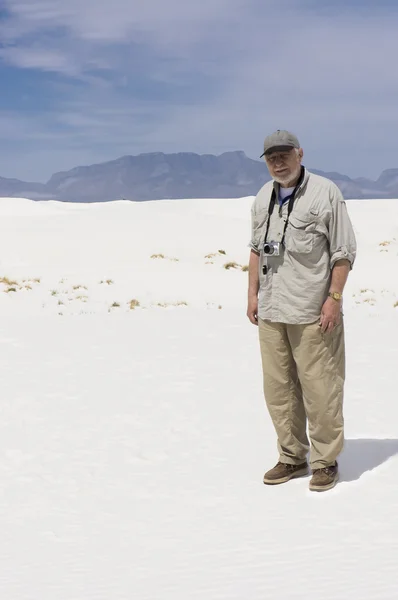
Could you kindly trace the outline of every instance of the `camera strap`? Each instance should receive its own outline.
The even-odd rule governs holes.
[[[289,221],[290,216],[293,210],[295,199],[296,193],[302,183],[304,179],[305,169],[302,165],[300,177],[296,186],[295,187],[293,192],[290,197],[288,207],[287,218],[284,227],[282,238],[280,243],[283,245],[284,243],[285,236]],[[269,230],[271,217],[273,213],[275,207],[276,201],[276,193],[274,188],[272,192],[268,209],[268,219],[266,231],[264,239],[264,243],[266,243]]]

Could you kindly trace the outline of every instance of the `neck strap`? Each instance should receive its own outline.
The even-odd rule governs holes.
[[[296,193],[303,182],[305,174],[305,169],[302,165],[299,179],[289,200],[287,218],[284,226],[283,235],[281,240],[281,244],[283,245],[288,224],[290,216],[294,206],[295,199]],[[271,217],[273,213],[275,207],[276,201],[276,192],[274,187],[272,192],[268,209],[268,219],[266,231],[264,239],[264,243],[266,242],[269,230]]]

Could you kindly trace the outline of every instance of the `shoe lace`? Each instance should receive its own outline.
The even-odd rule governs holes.
[[[296,467],[295,465],[287,464],[285,462],[284,467],[287,468],[285,469],[289,471],[293,471],[297,468]],[[281,462],[280,464],[282,464]]]
[[[334,473],[334,471],[332,467],[326,467],[318,469],[317,469],[313,472],[316,473],[324,473],[327,475],[333,475]]]

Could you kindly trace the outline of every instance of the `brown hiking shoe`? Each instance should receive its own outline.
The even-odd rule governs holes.
[[[269,485],[281,484],[286,482],[291,479],[300,477],[308,474],[308,466],[306,462],[299,465],[294,465],[278,462],[276,466],[264,474],[263,483]]]
[[[310,481],[309,487],[311,491],[325,491],[330,489],[334,487],[338,480],[338,467],[337,462],[336,464],[328,467],[313,470],[313,475]]]

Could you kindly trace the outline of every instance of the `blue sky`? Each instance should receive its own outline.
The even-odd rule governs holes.
[[[0,66],[1,74],[0,115],[0,176],[45,182],[52,173],[77,166],[114,159],[125,154],[186,151],[217,154],[231,150],[244,150],[250,158],[260,157],[264,135],[279,128],[294,130],[303,146],[306,166],[376,179],[384,168],[398,167],[398,3],[394,0],[197,0],[31,0],[2,0],[0,12]]]

